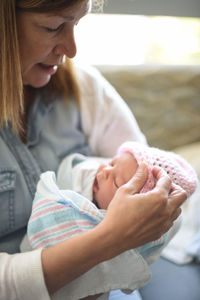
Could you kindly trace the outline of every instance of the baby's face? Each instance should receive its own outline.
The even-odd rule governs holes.
[[[114,157],[113,159],[108,162],[101,164],[98,169],[96,175],[93,187],[93,198],[98,202],[99,208],[106,209],[108,206],[118,188],[129,181],[135,173],[137,169],[138,165],[133,155],[127,152],[128,153],[123,153]]]

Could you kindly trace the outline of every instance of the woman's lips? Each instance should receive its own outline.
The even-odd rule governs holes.
[[[48,65],[41,63],[38,64],[39,66],[43,71],[49,75],[52,75],[56,73],[58,66],[56,65]]]

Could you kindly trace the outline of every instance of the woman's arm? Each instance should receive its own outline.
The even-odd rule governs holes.
[[[144,194],[137,194],[146,181],[147,173],[147,169],[144,164],[139,167],[135,176],[125,185],[120,188],[111,202],[104,220],[97,226],[93,229],[58,245],[53,246],[42,251],[42,262],[44,273],[45,282],[50,293],[53,293],[99,263],[112,258],[129,249],[135,248],[141,245],[158,238],[172,226],[173,222],[179,215],[181,211],[179,207],[186,198],[186,193],[178,187],[172,185],[168,176],[161,169],[155,169],[154,172],[157,182],[155,189],[148,193]]]
[[[39,299],[46,300],[50,300],[49,294],[45,285],[42,267],[41,260],[41,249],[33,251],[24,253],[20,253],[12,255],[5,253],[0,253],[0,299],[7,300],[34,300]]]

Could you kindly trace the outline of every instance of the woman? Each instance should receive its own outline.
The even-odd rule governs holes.
[[[139,169],[137,176],[119,189],[110,206],[104,220],[94,229],[67,241],[47,249],[41,249],[21,254],[10,255],[5,253],[19,253],[19,245],[25,232],[38,179],[41,172],[48,170],[56,171],[60,161],[66,154],[77,152],[84,154],[109,156],[113,155],[117,146],[127,139],[145,141],[131,113],[114,90],[97,72],[78,68],[76,77],[69,60],[64,64],[64,57],[73,58],[77,52],[74,37],[74,27],[90,8],[90,0],[0,0],[0,117],[0,237],[0,271],[0,294],[2,299],[49,299],[53,293],[96,265],[114,257],[127,250],[156,239],[169,229],[181,211],[179,207],[186,198],[186,193],[172,184],[167,176],[159,169],[153,170],[157,180],[156,189],[142,197],[136,194],[147,178],[147,168],[143,164]],[[62,99],[68,99],[67,103]]]

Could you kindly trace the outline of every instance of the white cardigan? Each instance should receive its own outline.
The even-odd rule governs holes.
[[[144,135],[141,132],[134,117],[129,109],[115,90],[101,75],[98,71],[92,68],[81,67],[77,68],[77,72],[81,94],[81,105],[80,109],[82,126],[84,132],[88,139],[88,142],[93,152],[97,156],[112,156],[120,144],[127,140],[135,140],[146,143]],[[44,281],[41,260],[41,250],[36,250],[30,252],[12,255],[4,253],[0,253],[0,300],[50,300]]]
[[[87,68],[81,67],[79,70],[78,75],[81,91],[81,115],[83,131],[88,138],[89,145],[95,155],[96,156],[111,157],[116,153],[116,149],[124,142],[128,140],[137,141],[142,143],[146,143],[146,139],[139,128],[137,123],[132,113],[127,105],[116,91],[94,67]]]

